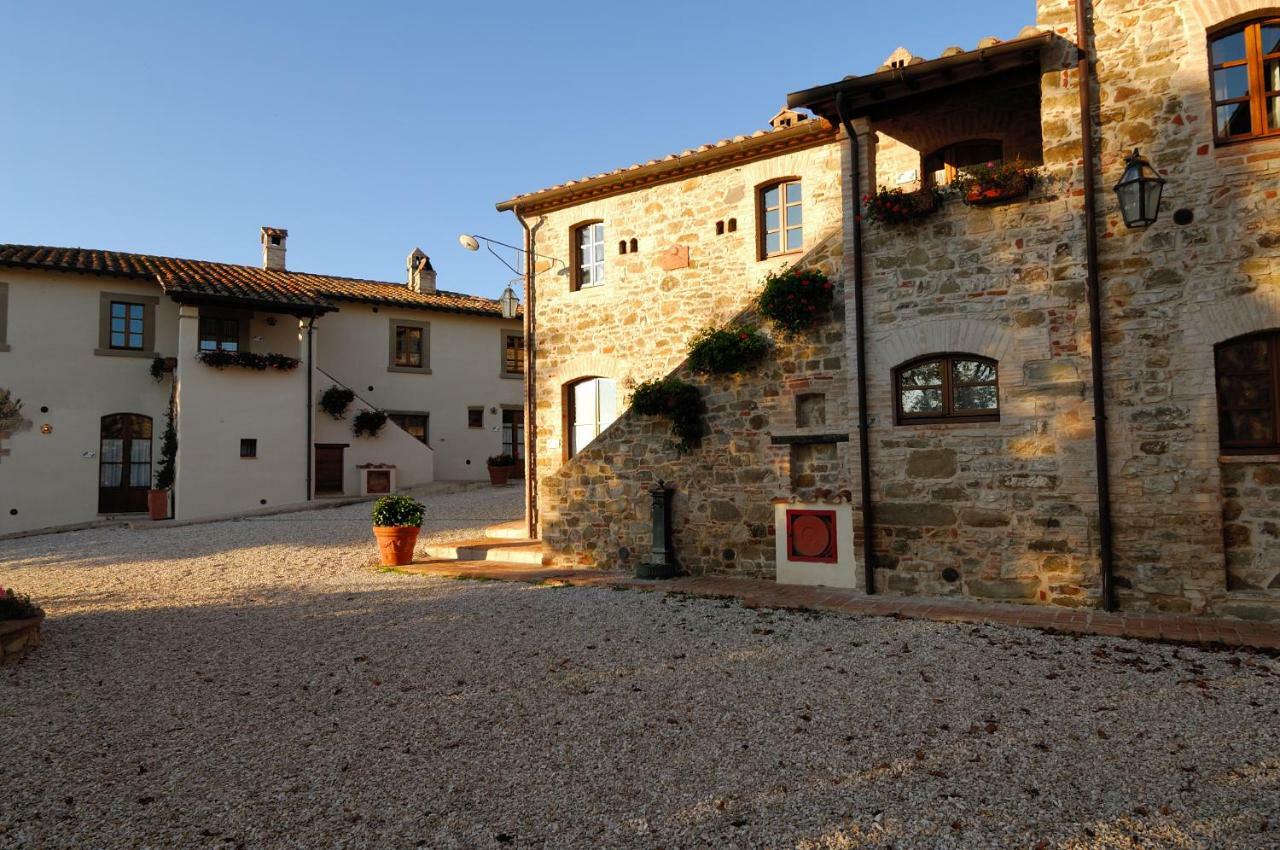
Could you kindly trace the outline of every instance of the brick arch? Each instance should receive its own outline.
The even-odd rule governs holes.
[[[968,111],[947,116],[946,120],[928,122],[917,132],[911,134],[912,138],[907,143],[920,152],[923,158],[951,144],[970,140],[985,139],[998,141],[1008,146],[1010,134],[1009,128],[1016,125],[1018,119],[1013,110],[1000,109],[994,110]]]
[[[552,372],[553,383],[562,386],[588,377],[606,377],[620,381],[624,378],[622,365],[616,358],[605,355],[594,354],[569,359]]]
[[[899,330],[869,355],[870,366],[878,374],[913,359],[935,353],[952,352],[975,354],[1000,362],[1008,357],[1013,348],[1014,336],[1010,330],[995,322],[963,319],[942,319],[921,323]]]
[[[1280,15],[1280,5],[1259,3],[1255,0],[1191,0],[1185,4],[1187,20],[1189,24],[1196,25],[1205,30],[1213,29],[1221,25],[1252,17],[1270,14]]]
[[[1280,291],[1268,289],[1205,305],[1187,325],[1199,348],[1208,348],[1230,339],[1247,334],[1276,328],[1280,328]]]

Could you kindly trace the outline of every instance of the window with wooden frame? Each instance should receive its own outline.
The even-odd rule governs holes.
[[[896,419],[899,424],[939,422],[970,422],[999,420],[998,367],[996,361],[974,355],[957,353],[925,356],[899,366],[894,372]]]
[[[1280,17],[1272,17],[1237,25],[1209,35],[1208,43],[1214,118],[1215,138],[1223,142],[1280,135]]]
[[[523,334],[519,331],[504,330],[501,337],[502,341],[502,358],[501,377],[508,378],[518,378],[523,376],[524,370],[525,351]]]
[[[144,347],[145,329],[145,304],[113,300],[110,304],[110,320],[109,347],[113,349],[141,351]]]
[[[602,285],[604,281],[605,249],[605,236],[603,223],[599,221],[582,223],[572,229],[572,240],[574,248],[573,289],[578,290]]]
[[[425,445],[429,445],[429,414],[423,413],[388,413],[388,417],[394,424]]]
[[[1280,368],[1280,329],[1238,338],[1219,344],[1215,349],[1215,365],[1221,451],[1228,454],[1280,453]]]
[[[922,158],[923,183],[927,187],[938,187],[950,185],[964,168],[989,163],[1000,163],[1003,159],[1003,143],[998,140],[968,140],[948,145]]]
[[[469,407],[467,411],[467,427],[478,429],[484,427],[484,407]]]
[[[388,371],[430,374],[430,325],[426,322],[394,318],[389,320],[389,338]]]
[[[803,244],[803,209],[801,180],[794,178],[789,178],[760,187],[757,193],[759,253],[761,259],[802,250]]]
[[[199,319],[199,351],[206,351],[220,350],[234,352],[240,349],[240,329],[241,323],[240,318],[214,315],[201,315]]]

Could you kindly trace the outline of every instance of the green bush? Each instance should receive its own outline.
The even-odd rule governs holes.
[[[375,502],[372,511],[372,523],[378,527],[420,527],[424,521],[425,506],[412,497],[405,495],[387,495],[380,498]]]
[[[31,602],[29,596],[22,594],[18,594],[11,588],[7,589],[0,587],[0,621],[27,619],[41,616],[45,613],[42,608]]]
[[[756,306],[779,330],[788,335],[796,335],[830,319],[834,296],[834,286],[822,272],[814,269],[806,270],[788,269],[781,272],[769,274],[765,279],[764,288],[756,300]]]
[[[346,411],[355,398],[355,392],[349,388],[333,385],[324,391],[319,402],[320,409],[335,419],[340,419],[344,418]]]
[[[174,484],[176,468],[177,438],[172,403],[166,413],[166,423],[162,438],[160,452],[160,458],[155,477],[155,489],[160,490],[170,489]]]
[[[487,459],[487,466],[492,467],[505,467],[515,465],[515,459],[509,454],[502,454],[492,456]]]
[[[689,347],[689,366],[695,372],[701,374],[730,374],[747,372],[755,367],[764,359],[769,349],[769,340],[753,326],[729,324],[721,327],[708,327],[699,332],[691,341]]]
[[[674,377],[668,377],[663,379],[644,382],[636,386],[631,397],[631,407],[637,414],[663,416],[671,421],[675,447],[679,453],[687,452],[699,443],[703,434],[702,416],[704,411],[704,405],[700,392],[695,385]]]
[[[291,371],[300,365],[300,360],[283,354],[275,353],[260,354],[242,351],[229,351],[219,349],[199,352],[196,356],[197,360],[216,369],[221,369],[232,366],[259,371],[263,371],[269,368],[281,371]]]
[[[363,436],[376,437],[386,423],[388,417],[385,412],[377,410],[360,410],[353,419],[353,434],[358,437]]]

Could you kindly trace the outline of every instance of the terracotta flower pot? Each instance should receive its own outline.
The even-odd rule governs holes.
[[[487,467],[492,486],[505,486],[508,482],[512,471],[514,467],[510,466],[491,466]]]
[[[415,526],[374,526],[373,531],[378,543],[382,566],[399,566],[413,563],[415,546],[421,529]]]
[[[152,520],[163,520],[169,518],[169,490],[162,490],[152,489],[148,491],[147,501],[149,517]]]
[[[1030,189],[1030,181],[1024,177],[1019,177],[1012,180],[1007,186],[1001,187],[976,185],[969,189],[964,198],[965,203],[971,206],[983,206],[1003,203],[1027,195]]]

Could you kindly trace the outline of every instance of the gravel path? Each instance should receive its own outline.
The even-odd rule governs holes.
[[[1022,630],[753,611],[733,603],[636,592],[442,580],[374,571],[366,504],[347,508],[162,531],[90,530],[0,543],[0,583],[36,593],[50,612],[45,645],[19,666],[0,670],[0,741],[9,768],[0,799],[0,847],[18,848],[851,847],[1280,847],[1280,662],[1265,655],[1194,650],[1111,639],[1055,637]],[[519,493],[485,490],[428,498],[433,534],[459,537],[518,513]]]

